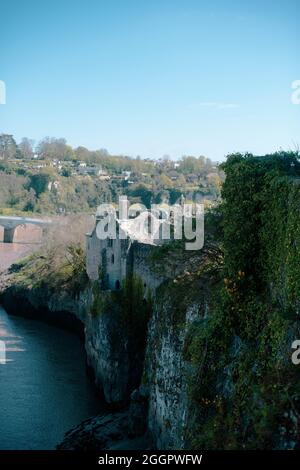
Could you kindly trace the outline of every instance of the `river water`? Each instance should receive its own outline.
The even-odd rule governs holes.
[[[62,439],[65,432],[85,419],[91,416],[102,412],[104,408],[94,387],[86,374],[84,354],[84,347],[81,341],[76,335],[41,322],[9,315],[0,307],[0,449],[53,449]],[[0,259],[2,259],[2,267],[16,260],[20,255],[19,250],[24,254],[22,249],[11,244],[0,244]],[[5,358],[3,351],[5,345]]]

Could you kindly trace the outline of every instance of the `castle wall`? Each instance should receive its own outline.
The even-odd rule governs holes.
[[[91,234],[87,234],[86,239],[86,271],[89,279],[93,281],[98,280],[99,276],[99,267],[101,263],[101,243],[102,241],[98,239],[96,235],[95,229]]]
[[[151,261],[151,255],[157,247],[152,245],[145,244],[137,242],[134,242],[132,248],[133,252],[132,257],[132,268],[135,275],[142,279],[144,285],[145,291],[150,290],[152,293],[163,282],[164,278],[160,275],[153,271],[153,267]]]
[[[86,262],[86,270],[89,278],[93,281],[98,280],[100,271],[102,271],[102,276],[106,288],[111,289],[116,289],[122,286],[122,280],[126,277],[128,268],[128,254],[131,242],[128,240],[112,239],[100,240],[97,236],[95,229],[90,235],[87,235],[86,244],[87,249]]]
[[[108,289],[117,289],[121,287],[123,279],[127,276],[127,256],[130,245],[129,239],[124,240],[116,239],[114,240],[107,240],[106,254],[107,260],[106,264],[107,284]]]
[[[121,287],[123,281],[130,272],[134,274],[141,279],[144,285],[145,295],[149,291],[154,292],[157,287],[163,282],[164,278],[153,270],[151,259],[151,253],[158,247],[151,245],[142,243],[138,241],[132,241],[129,239],[122,240],[118,238],[113,240],[112,239],[100,240],[96,234],[96,229],[89,235],[87,235],[87,245],[86,268],[88,276],[92,281],[98,280],[100,272],[104,288],[113,290]]]

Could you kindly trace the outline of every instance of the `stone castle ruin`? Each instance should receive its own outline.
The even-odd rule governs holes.
[[[128,275],[133,274],[142,280],[145,290],[154,290],[161,283],[163,279],[151,270],[148,262],[149,256],[158,246],[168,241],[161,238],[163,226],[170,225],[169,221],[157,218],[149,211],[145,211],[141,205],[135,204],[129,210],[127,219],[121,219],[118,211],[111,215],[115,223],[115,230],[114,237],[99,237],[99,224],[103,224],[106,217],[107,221],[111,210],[111,206],[107,207],[106,211],[102,209],[101,213],[96,214],[95,226],[91,233],[87,234],[87,251],[86,270],[89,278],[93,281],[100,280],[102,289],[116,290],[120,289],[124,280]]]
[[[86,268],[88,276],[92,281],[100,280],[102,290],[116,290],[120,289],[125,278],[132,274],[141,279],[146,290],[154,291],[164,280],[163,276],[153,272],[148,259],[153,251],[158,250],[158,246],[176,239],[182,239],[182,222],[184,226],[184,236],[189,240],[195,239],[197,243],[185,243],[186,249],[202,249],[204,241],[204,213],[201,207],[199,212],[199,205],[194,208],[191,204],[186,205],[182,196],[180,204],[170,207],[166,205],[152,206],[151,211],[147,210],[144,206],[137,204],[128,207],[128,202],[125,195],[119,199],[119,210],[108,204],[99,206],[93,231],[87,235],[87,255]]]

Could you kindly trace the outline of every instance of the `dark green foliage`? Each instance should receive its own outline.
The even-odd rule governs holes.
[[[61,173],[62,176],[65,177],[70,177],[72,173],[70,169],[71,168],[63,167]]]
[[[112,294],[113,298],[117,300],[122,307],[122,321],[124,324],[124,328],[133,335],[140,338],[142,344],[145,340],[147,324],[149,319],[152,307],[152,300],[150,292],[145,292],[142,280],[135,275],[132,274],[127,276],[120,291],[114,291]]]
[[[75,297],[81,293],[84,289],[88,283],[88,277],[86,271],[86,260],[85,251],[80,244],[73,243],[68,245],[66,254],[67,262],[65,266],[71,270],[70,276],[68,282],[68,289],[70,289],[72,293]]]
[[[91,315],[96,316],[100,315],[103,313],[107,306],[107,297],[103,291],[102,291],[98,281],[95,281],[95,282],[92,288],[93,299],[91,304],[90,311]]]
[[[130,190],[128,193],[129,196],[136,197],[140,198],[142,204],[149,208],[151,207],[152,199],[153,195],[151,189],[149,189],[143,185],[139,185],[139,186],[134,189],[135,190]]]
[[[147,326],[153,303],[150,291],[145,292],[142,280],[135,275],[128,275],[123,282],[120,290],[110,291],[102,291],[101,272],[100,275],[100,281],[96,281],[93,286],[93,300],[91,310],[92,315],[99,315],[106,311],[108,312],[118,306],[121,313],[120,320],[123,328],[127,335],[132,336],[140,343],[144,345],[146,337]]]
[[[299,337],[300,237],[300,195],[298,154],[278,153],[267,157],[232,155],[223,166],[226,176],[222,194],[223,202],[221,207],[224,235],[223,243],[225,255],[223,274],[223,284],[217,286],[211,298],[209,317],[191,328],[186,347],[186,357],[195,367],[190,383],[191,398],[194,404],[193,424],[188,437],[193,448],[241,449],[248,448],[292,448],[299,439],[300,386],[298,369],[291,361],[291,342]]]
[[[42,193],[44,193],[45,192],[50,181],[50,177],[48,173],[38,173],[36,174],[30,175],[29,180],[30,180],[29,184],[29,188],[32,188],[35,192],[38,198]]]

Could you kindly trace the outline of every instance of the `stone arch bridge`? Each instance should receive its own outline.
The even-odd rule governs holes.
[[[0,226],[4,226],[4,232],[3,243],[13,243],[15,231],[18,226],[30,224],[39,226],[43,228],[52,223],[52,220],[46,220],[23,217],[5,216],[0,216]]]

